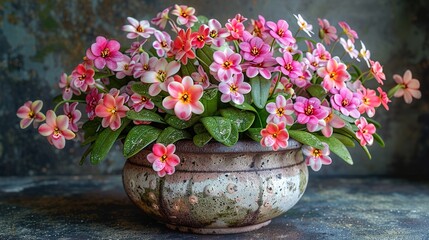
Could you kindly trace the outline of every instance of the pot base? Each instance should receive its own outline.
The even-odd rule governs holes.
[[[272,220],[268,220],[268,221],[253,225],[240,227],[236,227],[216,228],[195,228],[186,226],[182,226],[170,224],[165,224],[168,228],[173,230],[177,230],[181,232],[187,232],[199,234],[231,234],[247,232],[256,230],[268,225],[271,221]]]

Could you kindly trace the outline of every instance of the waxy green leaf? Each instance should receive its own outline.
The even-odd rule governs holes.
[[[229,108],[225,109],[221,109],[220,112],[222,116],[229,119],[237,126],[238,130],[238,132],[243,132],[247,130],[247,129],[251,127],[255,119],[255,114],[251,112],[247,111],[243,111],[233,108]]]
[[[338,139],[334,137],[327,138],[327,137],[317,135],[316,137],[323,142],[324,142],[327,144],[328,144],[330,151],[334,153],[346,162],[351,165],[353,164],[353,161],[351,156],[348,150],[344,144]]]
[[[250,84],[252,89],[251,94],[253,102],[257,108],[262,109],[264,109],[268,99],[271,85],[271,80],[267,79],[264,78],[259,75],[255,77],[250,79]]]
[[[294,139],[299,142],[303,144],[311,146],[318,149],[322,149],[324,147],[322,143],[316,136],[311,133],[305,131],[295,130],[289,130],[289,134],[290,138]]]
[[[160,134],[162,130],[159,129],[149,125],[140,125],[133,127],[128,134],[125,140],[123,149],[123,153],[125,158],[128,158],[134,155],[156,140]]]
[[[133,110],[128,111],[127,113],[127,117],[132,120],[145,121],[150,122],[165,123],[165,122],[162,117],[158,114],[152,111],[145,109],[143,109],[139,112],[137,112]]]
[[[161,143],[165,145],[171,144],[183,139],[192,139],[192,137],[190,133],[184,130],[173,128],[175,127],[167,127],[167,128],[163,130],[159,136],[158,135],[157,143]]]

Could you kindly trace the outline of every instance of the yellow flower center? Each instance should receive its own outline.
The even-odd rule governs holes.
[[[230,91],[234,93],[237,92],[238,88],[236,85],[231,85],[230,87]]]
[[[280,117],[283,116],[285,111],[284,110],[283,108],[279,108],[276,110],[276,114]]]
[[[144,29],[140,24],[136,29],[136,31],[141,33],[145,30]]]
[[[334,73],[330,73],[329,77],[334,80],[336,78],[336,74]]]
[[[164,154],[160,159],[161,162],[165,163],[167,158],[168,158],[168,156]]]
[[[181,98],[180,96],[181,101],[185,103],[189,103],[191,99],[188,93],[186,92],[183,94],[182,94]]]
[[[225,61],[222,66],[224,67],[222,68],[229,69],[231,67],[232,63],[229,61]]]
[[[251,51],[251,53],[254,57],[255,56],[259,55],[259,51],[257,47],[253,47]]]
[[[210,37],[212,38],[216,38],[218,35],[217,31],[216,30],[212,30],[210,33]]]
[[[291,71],[293,69],[291,65],[291,63],[290,65],[289,63],[285,65],[285,69],[289,71]]]
[[[163,41],[162,40],[161,45],[163,48],[167,47],[167,45],[166,41]]]
[[[105,48],[102,52],[101,50],[101,57],[106,58],[104,57],[108,57],[110,53],[110,49],[109,48]]]
[[[333,114],[331,113],[324,119],[326,123],[330,122],[332,120],[333,116]]]
[[[57,138],[61,136],[61,132],[59,128],[57,127],[54,128],[53,137],[56,138]]]
[[[320,150],[318,149],[314,149],[313,152],[313,156],[316,157],[320,157],[322,154]]]
[[[110,110],[110,111],[112,115],[115,115],[117,111],[117,109],[115,107]]]
[[[29,119],[30,118],[34,118],[35,117],[35,113],[32,111],[31,110],[28,114]]]
[[[281,37],[284,35],[284,30],[283,29],[279,29],[277,34]]]
[[[166,77],[166,72],[162,70],[159,70],[158,73],[158,79],[162,82],[164,82]]]
[[[343,99],[341,103],[343,107],[348,106],[349,105],[349,101],[347,99]]]
[[[310,105],[308,106],[304,109],[304,113],[307,115],[312,115],[314,111],[313,107],[314,108],[312,105]]]
[[[124,70],[127,70],[125,71],[129,70],[129,65],[127,64],[124,65]]]
[[[146,65],[143,65],[143,68],[146,72],[149,68],[149,65],[148,64],[144,64]]]
[[[79,76],[78,79],[80,80],[84,80],[86,78],[86,74],[83,74]]]

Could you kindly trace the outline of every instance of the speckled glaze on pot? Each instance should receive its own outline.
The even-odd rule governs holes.
[[[308,177],[308,171],[302,156],[301,145],[294,140],[290,140],[288,148],[275,151],[262,147],[259,143],[251,141],[241,141],[232,147],[227,147],[219,143],[210,143],[202,148],[195,146],[191,141],[183,141],[176,143],[176,153],[182,161],[176,168],[176,172],[172,175],[160,178],[145,157],[150,153],[150,148],[143,150],[131,158],[127,160],[123,170],[123,179],[124,187],[131,200],[148,215],[167,225],[167,227],[181,231],[208,234],[222,234],[244,232],[254,230],[269,224],[271,219],[284,213],[296,204],[303,194],[307,185]]]

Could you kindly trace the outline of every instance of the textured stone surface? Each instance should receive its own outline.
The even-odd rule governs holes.
[[[80,177],[4,177],[0,178],[0,239],[170,239],[225,239],[225,236],[207,236],[186,234],[173,231],[145,216],[129,201],[123,189],[120,176],[100,177]],[[429,239],[429,181],[422,182],[383,178],[311,178],[306,192],[300,202],[284,215],[273,220],[270,225],[253,232],[231,235],[227,239],[390,239]]]
[[[109,38],[117,38],[125,43],[125,34],[119,30],[126,22],[126,16],[132,16],[138,19],[151,19],[157,12],[177,1],[140,1],[84,0],[68,1],[42,0],[44,1],[0,0],[0,82],[1,86],[0,101],[0,176],[27,175],[49,175],[107,173],[119,173],[124,161],[121,157],[120,148],[116,148],[104,163],[96,167],[86,164],[82,167],[78,167],[79,157],[84,150],[76,143],[67,143],[67,148],[61,152],[48,145],[45,139],[29,129],[20,131],[15,113],[16,109],[26,101],[40,98],[45,101],[58,94],[57,83],[62,72],[69,72],[80,62],[85,50],[94,40],[97,35],[103,35]],[[256,18],[258,14],[263,14],[268,20],[287,19],[291,26],[296,23],[292,13],[299,13],[317,28],[317,17],[328,18],[333,25],[344,19],[357,31],[374,59],[381,60],[388,79],[395,73],[402,73],[408,68],[412,70],[415,77],[421,80],[423,100],[410,106],[403,104],[392,104],[390,112],[378,112],[376,117],[384,126],[381,130],[381,135],[385,137],[387,147],[383,149],[376,146],[373,149],[373,161],[368,160],[360,149],[353,150],[355,166],[349,166],[341,161],[334,161],[334,166],[323,168],[319,174],[384,174],[429,176],[429,163],[426,159],[429,153],[428,121],[429,123],[429,58],[429,2],[424,0],[411,1],[391,0],[334,1],[330,0],[312,1],[255,0],[221,1],[202,1],[192,0],[185,3],[196,7],[197,13],[217,18],[224,22],[239,12],[250,18]]]

